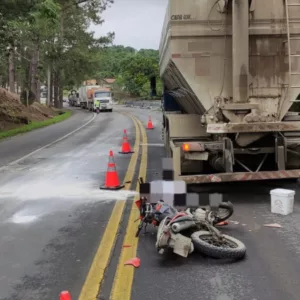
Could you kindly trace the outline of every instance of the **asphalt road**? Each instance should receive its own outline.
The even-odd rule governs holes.
[[[32,155],[19,163],[9,166],[1,171],[0,184],[0,300],[58,299],[58,295],[61,290],[69,290],[74,299],[78,299],[107,225],[116,200],[131,199],[134,192],[127,191],[115,192],[106,192],[99,190],[98,186],[103,182],[107,164],[108,150],[114,151],[119,176],[122,182],[129,164],[130,157],[119,154],[123,129],[127,129],[131,145],[134,144],[135,126],[131,119],[126,116],[114,112],[100,114],[84,128],[65,139]],[[300,221],[299,189],[294,182],[251,184],[236,185],[224,196],[234,203],[235,211],[230,225],[221,229],[241,240],[247,245],[247,258],[239,262],[234,262],[211,259],[198,254],[193,254],[185,260],[174,255],[163,257],[156,253],[154,245],[155,241],[154,231],[143,235],[139,238],[136,255],[141,259],[141,266],[134,271],[133,285],[125,288],[131,292],[131,300],[165,299],[242,300],[300,300],[300,287],[298,283],[300,243],[299,235]],[[50,142],[49,137],[53,135],[53,141],[63,135],[59,126],[67,126],[67,121],[41,130],[29,133],[0,143],[0,164],[5,165]],[[161,167],[161,159],[164,155],[161,138],[161,112],[120,107],[116,110],[125,111],[137,117],[145,127],[150,113],[155,129],[147,132],[147,180],[160,179]],[[128,266],[123,273],[115,270],[123,264],[119,257],[125,251],[122,247],[126,240],[125,234],[131,234],[131,228],[127,227],[131,204],[129,200],[126,205],[112,256],[106,269],[98,299],[108,299],[117,276],[121,274],[119,281],[128,280],[124,276],[132,267]],[[277,186],[296,189],[294,213],[288,216],[278,216],[270,213],[270,201],[269,190]],[[80,122],[73,126],[80,126],[91,118],[92,114],[80,110],[69,122]],[[32,134],[40,143],[30,147],[25,143],[31,140]],[[262,226],[267,223],[279,223],[283,228],[269,228]],[[131,191],[135,188],[135,180],[138,175],[138,167],[132,182]],[[138,153],[137,168],[142,160],[143,153]],[[11,151],[1,152],[4,146]]]
[[[30,153],[34,151],[39,148],[49,144],[55,141],[61,137],[82,126],[90,120],[91,120],[94,115],[87,111],[82,111],[77,109],[73,109],[73,113],[70,118],[63,122],[54,124],[48,127],[46,127],[36,130],[1,141],[0,154],[0,167],[1,167]]]
[[[119,154],[123,131],[126,127],[131,144],[135,135],[133,124],[127,117],[114,112],[98,115],[93,121],[81,130],[64,140],[38,152],[24,160],[1,171],[0,184],[0,299],[58,299],[59,292],[66,289],[71,291],[74,299],[77,299],[107,221],[110,216],[115,199],[126,199],[130,192],[109,192],[99,190],[99,185],[104,183],[104,179],[107,166],[109,150],[114,150],[120,180],[123,179],[129,161],[128,157]],[[93,114],[79,110],[72,120],[60,126],[56,125],[2,142],[0,146],[11,147],[10,157],[18,159],[19,147],[23,147],[26,136],[29,142],[32,135],[36,138],[32,141],[41,140],[35,146],[42,146],[56,139],[68,131],[63,132],[63,128],[73,125],[78,126],[91,118]],[[35,149],[29,146],[20,152],[22,156]],[[4,159],[2,164],[8,160]]]

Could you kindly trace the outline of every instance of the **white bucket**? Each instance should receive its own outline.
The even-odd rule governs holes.
[[[275,189],[270,191],[271,199],[271,212],[274,213],[283,215],[287,215],[293,212],[294,201],[295,191],[291,190],[283,189]]]

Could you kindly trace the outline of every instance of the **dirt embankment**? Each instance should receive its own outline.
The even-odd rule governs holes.
[[[57,115],[57,112],[53,109],[44,105],[35,102],[27,108],[27,107],[22,104],[17,94],[10,93],[6,89],[0,88],[0,131],[3,131],[18,127],[23,125],[28,124],[33,121],[42,121],[53,117]]]

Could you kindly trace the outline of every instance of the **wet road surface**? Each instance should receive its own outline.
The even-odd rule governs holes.
[[[134,130],[132,121],[127,117],[117,113],[107,113],[99,115],[83,129],[68,138],[29,157],[15,165],[7,167],[1,171],[0,186],[0,299],[57,299],[60,291],[66,289],[71,291],[75,298],[79,293],[110,214],[115,200],[126,199],[130,192],[108,192],[99,190],[99,185],[104,183],[105,173],[107,169],[108,151],[113,149],[120,179],[122,181],[130,158],[118,154],[120,147],[124,128],[126,128],[132,145],[134,141]],[[85,119],[87,112],[77,112],[76,117]],[[7,146],[10,142],[14,145],[19,137],[15,139],[4,141]],[[38,136],[44,137],[44,130]],[[89,113],[87,120],[94,114]],[[24,141],[22,135],[20,144]],[[50,132],[54,129],[49,127]]]
[[[132,289],[132,300],[170,299],[174,300],[189,299],[218,300],[300,300],[300,287],[297,283],[300,270],[300,260],[298,256],[300,249],[300,241],[298,234],[300,227],[300,190],[295,181],[278,181],[280,182],[246,183],[231,185],[223,195],[234,204],[235,211],[228,226],[221,227],[221,230],[243,241],[247,248],[247,256],[245,260],[239,262],[235,262],[212,259],[195,253],[186,259],[175,255],[164,257],[157,253],[154,246],[156,235],[151,233],[142,235],[139,240],[137,256],[141,258],[141,267],[135,271],[134,283]],[[294,213],[288,216],[275,215],[270,212],[270,190],[275,188],[284,188],[296,190]],[[151,166],[147,175],[149,181],[157,179],[158,174],[154,171],[160,168],[160,157],[165,156],[162,148],[153,148],[149,150],[148,161]],[[148,143],[160,143],[160,128],[156,133],[148,132]],[[149,113],[145,110],[139,110],[139,117],[146,122]],[[269,228],[262,225],[272,223],[279,223],[283,228]],[[160,120],[159,113],[152,113],[154,119]],[[202,196],[207,198],[208,194],[203,192]]]
[[[5,165],[26,155],[34,151],[38,148],[40,148],[52,143],[63,136],[83,126],[93,119],[94,115],[87,111],[83,111],[75,108],[76,109],[72,109],[73,112],[71,117],[63,122],[54,124],[50,126],[42,128],[23,134],[9,138],[5,140],[1,141],[0,154],[0,168]]]
[[[0,300],[17,299],[58,299],[58,295],[61,290],[69,290],[74,299],[78,299],[116,200],[131,199],[134,192],[124,191],[115,193],[100,191],[98,187],[103,182],[107,165],[108,151],[113,149],[121,182],[125,175],[130,158],[119,154],[123,129],[127,129],[131,145],[134,145],[135,131],[133,121],[126,116],[113,112],[100,114],[88,125],[68,138],[37,153],[20,162],[1,171],[0,184]],[[196,254],[184,259],[174,255],[164,257],[156,253],[154,245],[155,237],[154,231],[140,236],[137,248],[137,255],[141,260],[141,267],[134,270],[132,287],[127,287],[133,300],[163,299],[246,300],[300,300],[300,287],[298,283],[300,242],[299,236],[300,220],[299,189],[295,182],[284,182],[235,185],[225,196],[234,204],[235,212],[229,225],[220,229],[242,240],[247,245],[247,258],[239,262],[231,262],[213,259]],[[161,138],[161,112],[151,112],[155,129],[147,132],[147,181],[160,178],[161,168],[161,158],[165,156]],[[98,299],[109,299],[116,274],[116,270],[120,263],[124,235],[132,232],[127,227],[131,205],[125,206],[124,215],[111,259],[105,273]],[[270,200],[269,191],[276,187],[296,189],[294,213],[288,216],[278,216],[270,213]],[[118,109],[130,113],[138,118],[144,126],[148,122],[149,110],[119,107]],[[87,122],[92,114],[80,111],[77,115]],[[134,190],[141,155],[139,154],[138,162],[131,189]],[[283,228],[269,228],[262,226],[267,223],[279,223]],[[17,136],[12,145],[16,148],[18,144]],[[0,150],[3,143],[8,147],[9,140],[0,143]],[[7,164],[9,159],[2,158],[2,164]],[[17,154],[12,154],[11,159],[18,159]]]

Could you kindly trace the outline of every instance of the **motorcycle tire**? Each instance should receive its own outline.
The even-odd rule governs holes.
[[[236,260],[244,258],[246,251],[246,246],[242,242],[237,239],[227,235],[223,235],[223,237],[227,243],[229,243],[234,248],[229,247],[217,246],[212,244],[207,241],[212,234],[208,231],[197,231],[190,236],[193,242],[195,249],[201,253],[214,258],[232,259]]]
[[[222,222],[230,218],[232,215],[234,211],[233,205],[232,203],[228,201],[229,202],[222,202],[219,204],[219,208],[217,213],[217,217],[215,221],[215,224]],[[223,213],[222,211],[223,209]]]

